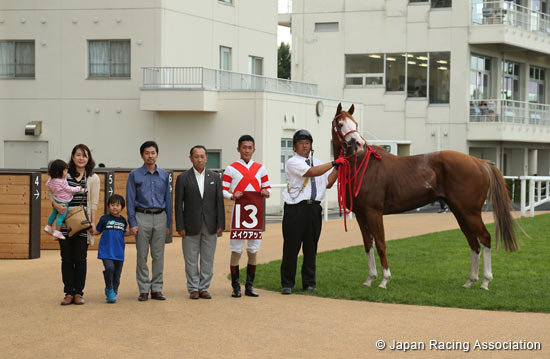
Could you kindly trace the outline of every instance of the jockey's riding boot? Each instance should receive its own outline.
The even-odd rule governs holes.
[[[253,284],[255,276],[256,269],[256,265],[252,265],[248,264],[247,269],[247,274],[245,288],[245,295],[248,296],[257,297],[260,295],[253,289]]]
[[[239,267],[238,265],[236,266],[230,266],[231,273],[232,287],[233,288],[232,297],[238,298],[241,297],[241,289],[239,281]]]

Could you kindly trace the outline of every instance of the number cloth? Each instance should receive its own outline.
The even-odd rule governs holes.
[[[245,240],[243,239],[257,240],[262,239],[262,233],[264,218],[264,206],[263,197],[258,192],[244,191],[242,197],[235,201],[235,205],[233,211],[232,222],[231,226],[230,239]]]

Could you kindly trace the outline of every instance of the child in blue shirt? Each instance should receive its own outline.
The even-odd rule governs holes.
[[[97,225],[95,234],[101,233],[101,237],[98,250],[98,259],[102,259],[105,269],[103,273],[106,287],[105,290],[106,298],[108,303],[116,303],[118,290],[124,258],[125,244],[124,237],[126,233],[127,225],[126,219],[120,214],[125,206],[125,201],[122,196],[115,194],[108,199],[108,205],[109,213],[101,217]]]

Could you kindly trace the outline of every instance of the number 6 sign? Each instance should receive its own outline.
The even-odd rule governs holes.
[[[263,198],[261,196],[259,192],[243,192],[243,196],[239,199],[235,201],[235,205],[233,211],[230,239],[262,239],[262,235],[264,212]]]

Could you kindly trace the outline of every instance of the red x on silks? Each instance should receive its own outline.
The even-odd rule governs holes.
[[[249,183],[252,185],[255,191],[260,192],[261,190],[260,185],[255,176],[261,167],[259,163],[254,162],[248,170],[245,166],[238,162],[236,162],[231,165],[240,172],[243,176],[243,177],[237,186],[234,191],[235,192],[239,191],[244,192]]]

